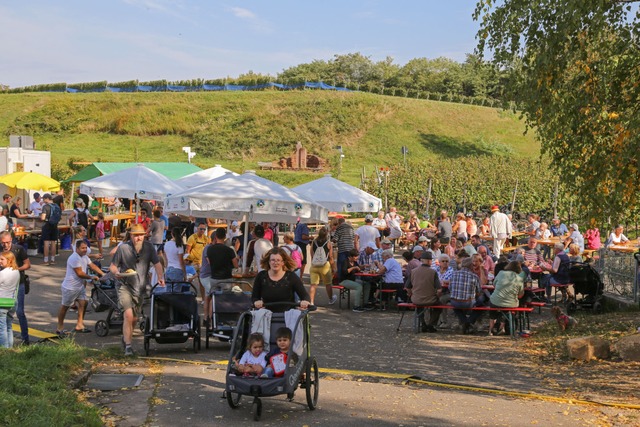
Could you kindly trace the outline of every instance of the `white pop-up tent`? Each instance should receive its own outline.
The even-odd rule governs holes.
[[[239,175],[225,168],[220,165],[215,165],[214,167],[196,172],[185,176],[175,181],[178,185],[184,188],[191,188],[202,184],[207,181],[221,177],[228,173],[236,176]]]
[[[267,179],[259,177],[252,171],[248,171],[238,176],[229,173],[222,177],[207,182],[201,185],[173,194],[165,199],[165,211],[185,215],[200,217],[211,217],[231,220],[246,221],[246,227],[249,221],[254,222],[270,222],[289,223],[296,222],[299,218],[301,222],[328,222],[328,210],[324,207],[315,202],[311,201],[290,189]],[[244,248],[247,244],[248,227],[244,228]],[[247,267],[245,263],[243,270]]]
[[[80,185],[80,192],[95,197],[113,197],[162,201],[171,194],[184,190],[184,188],[170,180],[169,178],[142,165],[121,170],[86,181]]]
[[[306,198],[314,201],[334,212],[376,212],[382,209],[382,203],[380,199],[358,188],[336,179],[327,174],[323,177],[313,181],[303,184],[292,189]]]

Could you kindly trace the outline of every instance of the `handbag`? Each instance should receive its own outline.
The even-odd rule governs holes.
[[[30,290],[30,280],[29,276],[25,274],[24,277],[24,283],[23,281],[25,288],[25,295],[29,294]]]

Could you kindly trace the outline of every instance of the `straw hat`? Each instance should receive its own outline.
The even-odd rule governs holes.
[[[141,224],[136,224],[131,227],[129,232],[131,236],[132,235],[137,235],[146,234],[146,232]]]

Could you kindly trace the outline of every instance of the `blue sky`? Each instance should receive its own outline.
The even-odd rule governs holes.
[[[0,0],[0,83],[14,87],[43,83],[140,80],[237,77],[246,71],[275,75],[288,67],[318,59],[329,60],[335,55],[359,52],[375,61],[391,56],[396,64],[402,65],[412,58],[445,56],[460,61],[474,49],[477,24],[471,17],[475,4],[474,0],[415,0],[411,1],[351,0],[298,1],[290,0],[259,1],[151,0]]]

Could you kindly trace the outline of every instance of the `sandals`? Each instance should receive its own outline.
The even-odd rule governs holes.
[[[59,338],[62,338],[67,336],[69,332],[66,330],[56,330],[55,333]]]
[[[84,329],[74,329],[74,332],[79,333],[90,333],[91,331],[91,330],[87,328],[82,328]]]

